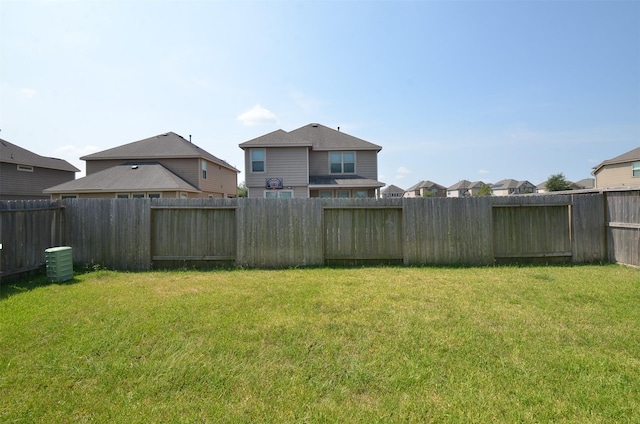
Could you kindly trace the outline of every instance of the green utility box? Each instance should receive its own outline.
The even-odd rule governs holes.
[[[50,248],[45,250],[45,255],[47,279],[52,282],[61,282],[69,280],[73,278],[73,271],[72,248],[63,246],[64,247],[58,247]]]

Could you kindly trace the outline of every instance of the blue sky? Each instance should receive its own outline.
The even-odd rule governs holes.
[[[640,146],[640,1],[203,1],[55,1],[3,0],[0,4],[0,137],[41,155],[65,158],[85,172],[80,156],[170,131],[176,132],[243,171],[243,153],[238,144],[277,129],[289,131],[314,121],[383,146],[379,156],[379,180],[406,188],[423,179],[449,186],[462,179],[494,182],[506,178],[543,182],[549,175],[560,172],[573,181],[589,177],[593,165]]]

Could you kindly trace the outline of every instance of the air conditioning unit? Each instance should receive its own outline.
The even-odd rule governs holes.
[[[52,282],[61,282],[69,280],[73,278],[73,268],[72,247],[61,246],[63,247],[54,247],[45,250],[45,255],[47,279]]]

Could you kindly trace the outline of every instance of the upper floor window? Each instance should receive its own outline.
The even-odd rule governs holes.
[[[632,173],[633,177],[640,177],[640,161],[636,162],[633,162],[632,165]]]
[[[330,173],[355,173],[355,152],[330,152]]]
[[[21,165],[17,165],[17,170],[20,171],[33,172],[34,170],[32,166]]]
[[[252,172],[265,172],[265,149],[251,149],[251,168]]]
[[[206,179],[207,177],[207,162],[204,160],[201,161],[202,173],[202,179]]]

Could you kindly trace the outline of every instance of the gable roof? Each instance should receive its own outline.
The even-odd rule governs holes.
[[[45,189],[43,193],[96,192],[120,192],[143,191],[177,191],[200,192],[200,190],[190,184],[159,163],[136,163],[131,162],[112,167],[81,178]]]
[[[603,166],[629,162],[640,161],[640,147],[639,147],[608,160],[604,161],[595,167],[593,169],[592,174],[594,174],[600,170]]]
[[[316,123],[312,123],[289,132],[280,129],[275,131],[240,144],[239,147],[243,149],[250,147],[290,147],[294,146],[307,147],[320,151],[327,150],[371,150],[380,151],[382,147],[350,135]]]
[[[578,186],[582,189],[590,189],[595,187],[595,179],[591,178],[587,178],[579,180],[575,184]]]
[[[316,123],[312,123],[292,131],[289,133],[302,139],[307,140],[312,142],[314,150],[373,150],[380,151],[382,147],[342,132]]]
[[[11,143],[0,138],[0,162],[7,163],[13,163],[17,165],[23,165],[58,170],[73,172],[80,172],[80,170],[68,162],[62,159],[41,156]]]
[[[464,189],[481,188],[484,183],[480,181],[471,182],[467,180],[462,180],[446,189],[449,191]]]
[[[428,180],[424,181],[421,181],[418,183],[410,187],[406,190],[408,192],[424,188],[430,189],[435,187],[441,189],[447,189],[443,186]]]
[[[111,160],[116,159],[129,160],[133,159],[152,160],[171,158],[203,158],[237,172],[239,171],[225,161],[215,156],[173,132],[170,132],[133,142],[81,157],[82,160]]]
[[[291,146],[300,147],[312,147],[312,143],[308,141],[299,138],[280,129],[264,135],[240,144],[239,147],[243,149],[250,147],[293,147]]]
[[[403,193],[406,191],[405,190],[399,187],[392,184],[381,190],[381,193]]]
[[[524,180],[520,181],[512,179],[505,179],[499,181],[492,185],[492,190],[497,190],[514,189],[522,186],[528,184],[533,187],[533,184],[528,181]]]

